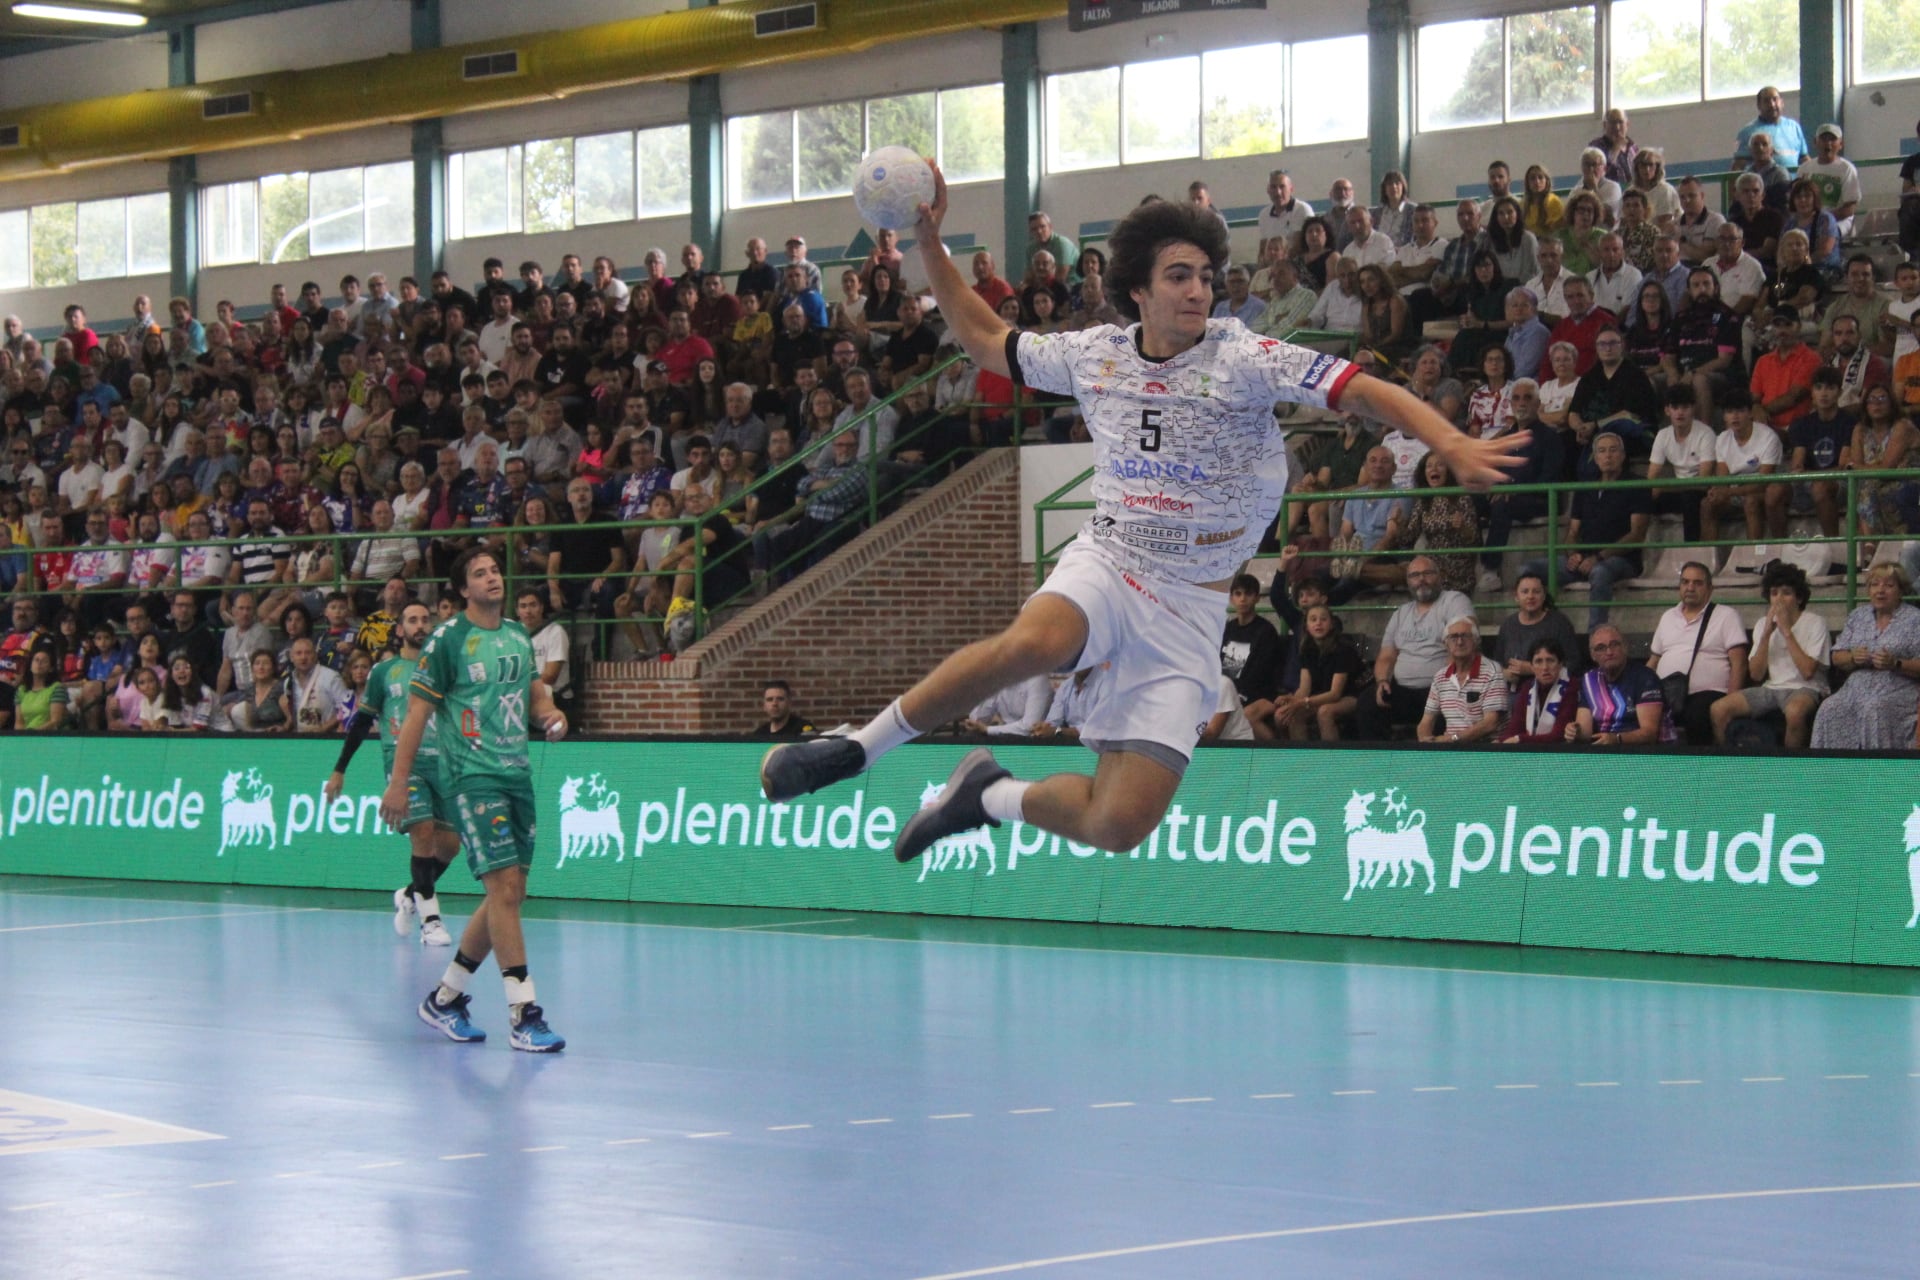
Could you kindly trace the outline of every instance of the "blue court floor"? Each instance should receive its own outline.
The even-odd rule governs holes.
[[[1920,1274],[1920,973],[1179,931],[564,902],[530,903],[531,972],[566,1053],[543,1059],[509,1050],[497,971],[487,966],[473,988],[485,1045],[440,1040],[412,1013],[447,957],[396,937],[375,894],[0,879],[0,1277],[588,1277],[915,1278],[1032,1274],[1042,1277],[1912,1277]],[[456,932],[469,901],[446,897]]]

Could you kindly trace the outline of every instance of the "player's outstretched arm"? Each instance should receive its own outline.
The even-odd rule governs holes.
[[[1004,377],[1011,376],[1004,353],[1008,326],[967,283],[949,256],[939,233],[948,206],[946,181],[937,164],[929,160],[935,179],[935,196],[931,205],[921,204],[915,228],[916,243],[931,289],[951,335],[977,366]]]
[[[1426,403],[1399,386],[1371,376],[1352,377],[1340,397],[1340,409],[1402,428],[1443,458],[1462,487],[1487,488],[1506,479],[1509,472],[1523,465],[1523,449],[1531,437],[1525,432],[1514,432],[1489,440],[1463,432]]]

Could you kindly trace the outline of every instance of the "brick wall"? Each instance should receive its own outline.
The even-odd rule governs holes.
[[[958,646],[993,633],[1010,621],[1031,587],[1030,571],[1018,563],[1020,509],[1017,450],[1003,449],[986,453],[774,595],[734,615],[672,662],[594,663],[586,695],[590,733],[741,732],[753,724],[765,680],[782,677],[794,685],[796,706],[819,728],[870,717]]]

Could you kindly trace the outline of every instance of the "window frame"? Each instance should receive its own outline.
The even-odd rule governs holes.
[[[411,159],[385,159],[360,164],[308,170],[295,169],[202,187],[198,195],[202,229],[199,251],[201,269],[256,265],[272,265],[409,249],[414,246],[412,211],[407,218],[408,235],[404,243],[372,245],[372,209],[367,176],[372,170],[411,165]],[[360,227],[359,247],[314,251],[313,242],[315,180],[345,173],[357,173],[360,196],[356,205],[329,215],[328,220],[356,216]],[[290,180],[303,177],[306,182],[306,218],[293,228],[298,234],[286,238],[289,244],[303,237],[308,243],[305,255],[275,259],[267,256],[273,248],[266,240],[265,216],[267,204],[262,184],[270,180]],[[250,257],[213,258],[210,249],[212,238],[205,233],[209,203],[216,191],[233,192],[251,190],[253,250]],[[407,190],[409,206],[414,195],[410,183]],[[129,251],[131,255],[131,229],[129,225]]]
[[[1576,0],[1508,13],[1453,16],[1415,26],[1411,68],[1413,84],[1413,127],[1416,134],[1529,125],[1602,114],[1611,95],[1611,26],[1608,18],[1612,0]],[[1520,116],[1514,116],[1512,43],[1514,19],[1574,11],[1592,9],[1594,61],[1590,102],[1584,109]],[[1500,24],[1500,118],[1456,124],[1427,125],[1423,123],[1423,84],[1419,71],[1422,34],[1427,28],[1468,22]]]

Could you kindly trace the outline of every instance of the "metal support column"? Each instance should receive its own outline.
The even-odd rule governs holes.
[[[170,159],[168,174],[170,221],[169,252],[169,288],[173,296],[184,297],[197,306],[197,281],[200,249],[197,162],[193,155]],[[195,82],[195,27],[184,25],[167,33],[169,87],[181,87]],[[156,306],[156,312],[165,314],[165,306]]]
[[[723,200],[723,120],[721,108],[719,77],[709,75],[692,78],[689,82],[689,133],[691,189],[689,227],[689,240],[703,249],[709,265],[718,269],[723,259],[720,241]]]
[[[1798,114],[1811,147],[1814,132],[1823,122],[1841,123],[1841,92],[1844,84],[1845,30],[1845,0],[1800,0],[1799,10],[1801,83]]]
[[[1368,0],[1369,128],[1372,175],[1369,189],[1377,191],[1382,177],[1389,169],[1409,174],[1412,107],[1412,24],[1407,0]]]
[[[411,153],[413,169],[413,221],[414,275],[424,293],[428,291],[430,276],[444,266],[447,218],[442,120],[435,118],[412,123]],[[416,51],[438,48],[442,41],[440,0],[410,0],[411,48]]]
[[[1009,26],[1002,32],[1002,60],[1005,174],[1003,188],[1004,238],[996,257],[1003,278],[1018,280],[1026,269],[1022,257],[1028,240],[1028,214],[1040,206],[1041,143],[1040,75],[1036,24],[1026,23]]]

